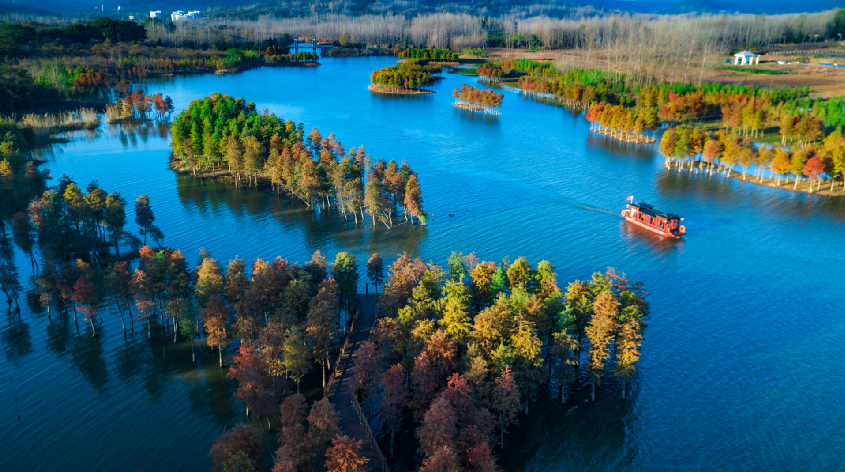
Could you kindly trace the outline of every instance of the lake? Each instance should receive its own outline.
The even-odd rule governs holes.
[[[652,308],[630,399],[619,399],[618,389],[601,387],[596,403],[588,403],[588,385],[581,380],[564,405],[546,401],[533,405],[531,417],[509,431],[499,461],[503,471],[839,470],[843,465],[845,410],[841,400],[845,346],[845,201],[761,187],[751,183],[666,170],[655,147],[624,145],[591,134],[584,116],[506,91],[500,117],[475,116],[453,107],[452,89],[475,79],[449,73],[433,85],[434,94],[410,97],[378,96],[366,91],[371,70],[396,62],[393,58],[323,58],[318,68],[261,68],[234,75],[196,75],[148,85],[148,91],[171,95],[178,111],[194,99],[216,92],[243,97],[275,113],[337,137],[346,149],[363,144],[371,158],[408,160],[420,178],[425,207],[431,219],[427,227],[353,225],[331,212],[318,213],[264,191],[240,189],[176,174],[168,168],[169,144],[166,126],[110,127],[80,135],[41,154],[55,178],[67,173],[82,186],[95,179],[107,192],[118,191],[130,201],[146,192],[168,246],[182,249],[193,264],[201,246],[219,260],[283,257],[303,263],[318,249],[332,261],[339,250],[353,253],[361,264],[374,251],[391,261],[403,250],[444,265],[451,251],[474,252],[484,261],[525,256],[534,264],[545,258],[555,266],[561,285],[613,266],[647,287]],[[117,315],[104,310],[101,338],[79,337],[67,318],[31,313],[23,303],[20,318],[10,312],[0,315],[0,405],[0,470],[207,471],[208,450],[219,432],[243,419],[243,409],[231,399],[232,386],[216,366],[216,354],[205,351],[193,365],[188,343],[148,342],[143,328],[124,340]],[[664,240],[627,225],[619,216],[629,195],[685,217],[688,235],[679,241]],[[25,287],[31,288],[28,257],[18,250],[17,261]]]

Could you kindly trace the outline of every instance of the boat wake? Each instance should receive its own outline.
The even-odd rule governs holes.
[[[621,215],[617,212],[609,211],[605,209],[592,206],[584,204],[574,204],[575,207],[583,210],[592,211],[596,212],[609,214],[621,218]]]

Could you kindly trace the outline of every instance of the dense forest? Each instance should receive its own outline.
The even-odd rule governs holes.
[[[191,102],[188,108],[177,116],[170,128],[174,155],[192,169],[216,169],[226,166],[238,184],[243,173],[252,185],[261,177],[270,181],[274,188],[282,189],[310,207],[335,207],[346,217],[351,215],[356,223],[369,213],[374,226],[378,221],[391,228],[400,215],[412,224],[416,220],[424,224],[428,218],[422,207],[423,201],[418,177],[408,164],[370,158],[362,145],[347,152],[333,134],[323,138],[316,128],[306,137],[302,123],[298,125],[268,112],[258,113],[253,103],[219,94]]]

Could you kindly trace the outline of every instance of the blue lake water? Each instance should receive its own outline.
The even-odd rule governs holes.
[[[451,251],[476,252],[483,261],[526,256],[533,264],[547,258],[556,267],[561,285],[613,265],[650,291],[651,313],[631,398],[622,401],[613,387],[599,389],[597,403],[587,403],[586,386],[578,386],[565,405],[541,402],[508,436],[499,461],[504,471],[689,470],[841,470],[845,461],[845,409],[841,401],[845,347],[845,201],[777,190],[744,182],[666,170],[655,148],[620,144],[589,134],[589,124],[578,114],[523,98],[507,90],[500,117],[475,116],[452,107],[451,89],[475,79],[448,74],[434,85],[435,94],[412,97],[379,96],[366,91],[371,70],[393,63],[391,58],[323,59],[319,68],[262,68],[235,75],[190,75],[147,87],[173,97],[177,110],[214,91],[243,97],[277,114],[336,136],[347,149],[363,144],[373,158],[408,160],[420,177],[425,207],[432,219],[427,227],[357,227],[332,213],[318,213],[262,191],[238,189],[173,173],[168,167],[169,145],[166,127],[114,128],[82,135],[43,154],[54,177],[67,174],[83,185],[94,179],[107,191],[120,191],[129,201],[146,192],[169,246],[183,249],[192,263],[203,246],[218,260],[284,257],[303,262],[318,248],[332,260],[338,251],[350,251],[361,261],[374,251],[392,260],[402,250],[442,264]],[[147,342],[143,331],[124,341],[117,315],[105,311],[102,338],[77,337],[71,321],[34,314],[24,307],[22,315],[0,314],[0,405],[0,470],[208,470],[207,453],[216,435],[243,416],[211,353],[201,355],[196,368],[187,343]],[[627,226],[618,215],[629,195],[684,216],[688,234],[681,242],[664,240]],[[17,261],[23,277],[29,279],[29,259],[19,251]]]

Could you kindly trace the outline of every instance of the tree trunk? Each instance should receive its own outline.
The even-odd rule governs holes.
[[[594,402],[595,400],[595,395],[596,383],[595,381],[591,381],[591,401]]]
[[[503,449],[504,447],[503,437],[504,431],[504,410],[501,411],[500,420],[500,436],[501,434],[500,443],[500,448]]]
[[[118,303],[118,309],[124,334],[125,336],[126,332],[126,329],[124,319],[122,314],[122,310],[120,308]],[[49,315],[49,306],[48,308],[48,317]]]
[[[219,358],[219,365],[221,369],[223,367],[222,352],[222,346],[218,346]]]
[[[266,445],[267,445],[270,456],[275,463],[276,459],[274,455],[270,445],[268,436],[265,428],[263,419],[259,419],[262,425],[263,435],[264,433],[265,439]]]
[[[626,391],[627,383],[627,379],[622,379],[622,388],[621,395],[622,399],[625,399],[626,397]]]

